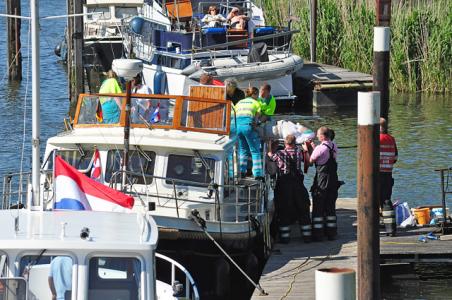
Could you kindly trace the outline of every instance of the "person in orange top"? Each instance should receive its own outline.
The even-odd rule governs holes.
[[[385,200],[391,200],[392,193],[392,189],[394,184],[394,180],[392,176],[393,166],[397,162],[398,156],[398,151],[396,143],[395,138],[388,133],[388,128],[386,119],[380,117],[380,162],[379,166],[380,170],[380,207],[382,208]]]

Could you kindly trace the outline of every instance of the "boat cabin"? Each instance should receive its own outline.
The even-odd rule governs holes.
[[[57,299],[76,299],[81,300],[114,299],[127,300],[152,299],[178,299],[172,295],[197,299],[197,290],[193,288],[193,280],[186,270],[180,270],[177,263],[168,258],[158,255],[159,259],[163,258],[172,266],[166,270],[168,274],[173,270],[172,280],[167,283],[156,280],[156,265],[157,227],[154,221],[146,215],[87,211],[33,211],[26,209],[20,210],[0,210],[0,244],[0,299],[11,300],[42,299],[52,299],[52,294]],[[176,279],[188,285],[179,284]],[[172,285],[176,285],[178,290],[174,290]],[[184,276],[188,275],[186,282]]]
[[[84,34],[85,40],[90,39],[108,38],[115,37],[122,37],[121,29],[124,20],[139,15],[143,5],[143,0],[124,0],[120,1],[100,0],[87,0],[83,7],[84,19]]]

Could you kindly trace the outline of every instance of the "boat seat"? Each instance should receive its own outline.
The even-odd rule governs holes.
[[[227,42],[231,42],[240,40],[244,40],[248,39],[248,32],[247,30],[237,29],[228,29],[227,34]],[[229,49],[246,48],[248,47],[248,43],[246,40],[245,42],[237,45],[233,45],[228,47]]]

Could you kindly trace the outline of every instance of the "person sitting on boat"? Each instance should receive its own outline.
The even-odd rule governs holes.
[[[271,90],[271,86],[267,83],[264,83],[260,88],[260,96],[258,100],[260,101],[261,105],[262,114],[265,116],[270,117],[274,115],[276,107],[276,101],[274,96],[270,94]]]
[[[311,236],[310,203],[308,192],[303,183],[304,179],[303,171],[304,158],[302,149],[296,145],[296,139],[294,135],[288,134],[284,140],[284,149],[280,150],[275,153],[272,148],[267,154],[272,161],[276,162],[278,169],[278,175],[275,188],[275,213],[279,228],[279,234],[280,242],[287,243],[290,241],[290,225],[297,219],[301,230],[302,237],[305,242],[311,242]]]
[[[235,105],[240,100],[245,98],[245,94],[239,87],[238,89],[238,84],[236,80],[232,78],[229,78],[225,80],[226,92],[226,99],[231,101]]]
[[[99,100],[101,105],[102,111],[102,123],[109,124],[114,123],[118,123],[120,116],[122,103],[120,97],[100,97]],[[115,72],[110,69],[107,74],[107,79],[103,81],[103,82],[99,90],[99,94],[111,94],[122,93],[122,90],[117,80],[117,76]]]
[[[215,6],[210,6],[208,10],[208,14],[207,14],[202,18],[201,22],[207,25],[202,27],[222,27],[225,22],[227,21],[225,17],[223,15],[219,14],[219,9]]]
[[[72,259],[67,256],[56,256],[51,262],[50,266],[50,270],[48,278],[49,287],[51,291],[52,295],[52,300],[60,300],[71,299],[70,291],[72,290]]]
[[[239,29],[243,30],[247,29],[247,23],[249,20],[249,18],[243,14],[240,8],[236,7],[234,7],[230,12],[227,17],[227,19],[230,23],[230,28],[233,29]]]
[[[240,170],[242,177],[246,177],[248,158],[248,153],[251,152],[252,162],[252,170],[254,177],[259,178],[263,176],[262,163],[262,159],[260,151],[260,147],[261,141],[258,134],[254,129],[256,122],[255,120],[259,118],[261,114],[261,108],[260,104],[257,100],[260,91],[255,87],[250,87],[245,91],[246,98],[240,101],[235,105],[237,133],[239,145],[239,152]]]
[[[337,171],[337,154],[338,150],[337,146],[332,140],[334,137],[334,131],[327,127],[323,126],[317,130],[317,137],[322,144],[315,147],[312,154],[308,155],[311,164],[315,162],[316,172],[311,189],[312,199],[313,199],[312,220],[313,225],[312,234],[313,240],[318,241],[322,240],[325,232],[329,240],[335,239],[337,232],[336,202],[338,195],[339,181]],[[309,150],[306,144],[303,144],[303,148],[307,153]],[[326,222],[326,228],[324,228]]]
[[[151,107],[151,102],[149,99],[133,98],[132,101],[131,114],[133,123],[143,123],[143,119],[145,120],[149,120],[150,109]],[[142,77],[139,73],[132,81],[132,94],[144,94],[148,95],[152,93],[151,89],[145,84],[143,84]]]

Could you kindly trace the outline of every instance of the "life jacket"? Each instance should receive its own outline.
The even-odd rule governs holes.
[[[315,163],[316,170],[316,174],[314,180],[314,188],[317,188],[321,190],[332,190],[336,189],[337,191],[338,186],[337,163],[334,157],[334,146],[331,147],[326,144],[321,144],[329,149],[329,157],[326,163],[322,165]]]
[[[397,151],[395,139],[391,136],[391,135],[382,133],[380,135],[380,172],[388,172],[388,173],[392,172],[393,168],[394,165],[397,160]]]

